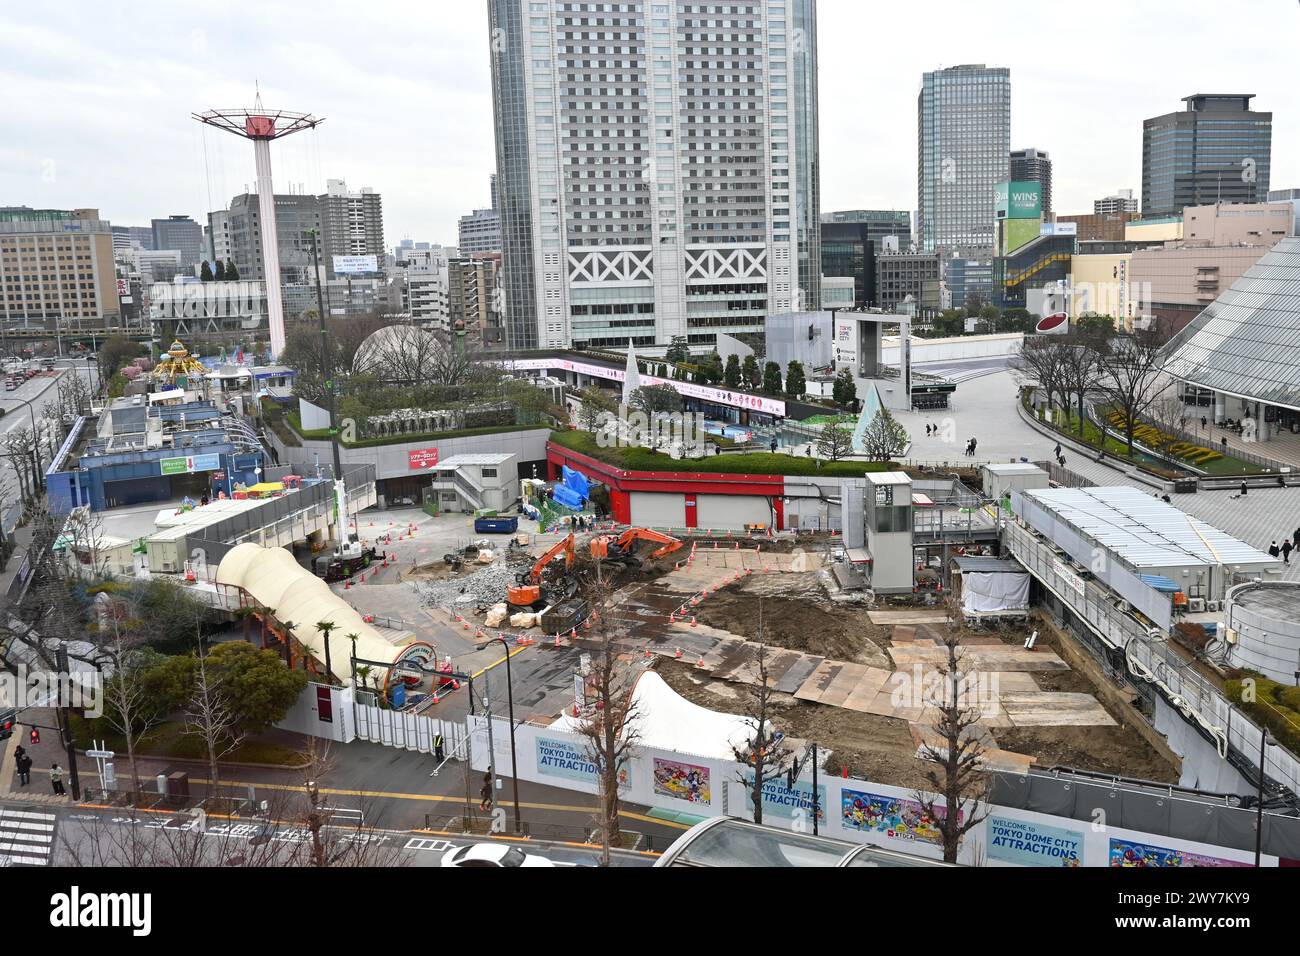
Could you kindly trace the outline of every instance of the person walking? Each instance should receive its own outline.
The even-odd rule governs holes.
[[[1248,487],[1247,482],[1243,480],[1240,486],[1240,495],[1244,497],[1248,494]]]
[[[972,457],[976,455],[977,449],[977,438],[972,437],[970,443]]]
[[[1297,527],[1293,535],[1293,543],[1296,548],[1300,548],[1300,527]]]
[[[1284,563],[1289,565],[1289,557],[1294,548],[1290,539],[1284,539],[1281,548],[1282,555]]]
[[[485,772],[480,792],[481,802],[480,800],[479,810],[486,810],[490,809],[493,801],[491,772]]]
[[[439,733],[434,736],[435,761],[440,765],[444,762],[444,739],[443,734]]]
[[[1055,446],[1054,451],[1054,457],[1059,458],[1061,457],[1062,447],[1058,440]]]
[[[1281,553],[1276,541],[1273,541],[1268,549],[1268,554],[1275,558],[1279,557]]]
[[[51,768],[50,777],[53,789],[53,793],[57,796],[67,795],[63,783],[63,772],[57,763],[53,763]]]
[[[25,752],[18,757],[16,766],[19,778],[19,786],[26,786],[30,784],[30,772],[33,762],[31,758]]]

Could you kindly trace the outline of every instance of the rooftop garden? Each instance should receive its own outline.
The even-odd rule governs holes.
[[[828,461],[819,459],[766,452],[710,455],[699,459],[674,459],[668,455],[641,448],[603,448],[598,445],[594,434],[582,430],[554,431],[550,440],[557,445],[628,471],[651,471],[806,476],[860,477],[869,472],[896,470],[902,467],[898,462]]]

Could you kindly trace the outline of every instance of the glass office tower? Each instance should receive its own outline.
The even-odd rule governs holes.
[[[1270,181],[1272,113],[1250,110],[1251,94],[1201,94],[1185,97],[1186,109],[1143,121],[1142,189],[1142,217],[1181,216],[1185,207],[1218,203],[1253,203],[1266,201]]]
[[[918,186],[917,237],[921,250],[991,250],[994,242],[994,185],[1009,178],[1010,106],[1010,70],[979,65],[957,66],[924,74],[918,101]]]

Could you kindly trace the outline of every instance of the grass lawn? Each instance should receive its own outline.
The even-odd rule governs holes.
[[[137,756],[207,761],[207,754],[203,741],[197,736],[185,735],[183,721],[169,720],[154,728],[137,743]],[[222,758],[222,762],[280,765],[295,765],[301,761],[300,754],[293,749],[252,739],[247,741]],[[79,749],[89,749],[93,738],[106,743],[107,749],[114,751],[120,761],[125,761],[126,747],[124,739],[118,734],[99,728],[92,730],[88,721],[73,715],[74,738]]]
[[[868,472],[898,470],[901,466],[896,462],[829,461],[767,452],[715,455],[700,459],[674,460],[668,455],[640,448],[600,448],[593,434],[583,431],[552,432],[551,441],[566,448],[629,471],[654,471],[806,476],[817,475],[859,477]]]

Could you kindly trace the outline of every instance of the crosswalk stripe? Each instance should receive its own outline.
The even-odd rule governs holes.
[[[6,808],[0,808],[0,820],[7,818],[12,818],[31,819],[49,821],[54,821],[56,818],[55,814],[14,810]]]
[[[43,866],[48,864],[48,858],[31,856],[0,854],[0,865],[9,866],[17,864],[36,866]]]
[[[33,823],[18,821],[9,821],[0,819],[0,830],[38,830],[52,832],[54,828],[54,824],[47,824]]]
[[[14,841],[43,842],[47,843],[52,841],[54,834],[37,834],[8,832],[0,831],[0,839],[4,839]]]

